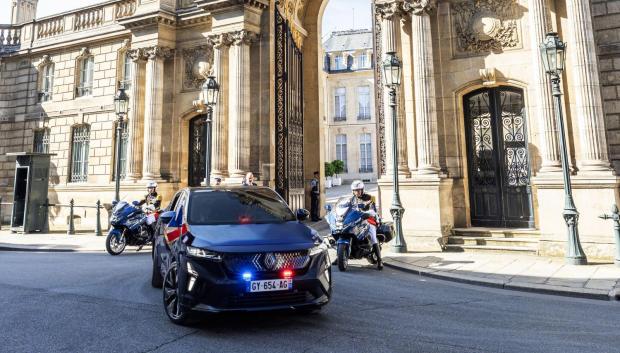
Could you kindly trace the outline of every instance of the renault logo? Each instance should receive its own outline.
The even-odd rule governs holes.
[[[263,261],[266,268],[266,269],[270,270],[274,270],[277,262],[276,256],[272,253],[266,253]]]

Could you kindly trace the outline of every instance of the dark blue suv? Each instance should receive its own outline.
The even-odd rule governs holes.
[[[210,188],[187,188],[178,192],[161,216],[153,250],[153,262],[152,283],[154,287],[163,287],[163,300],[166,313],[174,323],[185,324],[193,311],[221,312],[228,311],[248,311],[290,309],[306,312],[316,311],[329,302],[331,294],[331,268],[327,249],[329,244],[313,230],[302,223],[308,216],[308,211],[301,209],[294,214],[280,196],[271,189],[264,187],[241,187],[218,186]]]

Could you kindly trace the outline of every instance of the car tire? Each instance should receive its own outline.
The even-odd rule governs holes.
[[[191,315],[191,311],[184,308],[180,301],[179,294],[179,288],[178,263],[175,261],[170,264],[163,281],[163,299],[164,309],[169,319],[175,324],[184,326],[190,324]]]
[[[157,288],[162,288],[163,284],[163,278],[160,271],[161,265],[160,261],[160,257],[158,253],[156,244],[153,244],[152,257],[152,274],[151,283],[152,287]]]
[[[348,266],[348,249],[346,244],[338,244],[337,251],[337,259],[338,269],[342,272],[346,271]]]

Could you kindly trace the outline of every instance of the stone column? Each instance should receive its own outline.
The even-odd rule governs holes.
[[[128,134],[126,168],[126,173],[125,180],[138,180],[141,178],[142,166],[142,153],[143,133],[144,111],[144,95],[145,67],[146,57],[143,49],[136,49],[129,52],[132,60],[132,73],[133,73],[130,96],[130,108],[128,114]]]
[[[430,13],[436,6],[436,0],[407,0],[403,2],[403,10],[411,13],[412,60],[414,67],[413,79],[414,83],[414,98],[416,123],[418,159],[416,174],[422,175],[435,174],[439,173],[438,129],[437,124],[437,114],[435,90],[434,66],[433,61],[431,23]]]
[[[401,10],[400,11],[398,2],[394,2],[380,3],[376,5],[376,13],[381,20],[381,43],[383,60],[388,52],[395,52],[402,63],[402,56],[399,52],[400,47],[398,34]],[[410,176],[409,171],[407,153],[406,121],[404,111],[404,99],[402,81],[397,94],[398,154],[399,161],[398,172],[401,175]],[[386,87],[383,87],[385,138],[385,142],[386,150],[390,151],[393,139],[392,134],[392,115],[391,108],[388,103],[389,91]],[[386,175],[393,175],[393,159],[391,153],[386,153]]]
[[[599,72],[597,63],[596,50],[593,34],[592,15],[589,0],[566,0],[570,36],[566,36],[568,54],[571,59],[569,63],[573,73],[573,90],[574,96],[570,98],[575,102],[575,116],[578,120],[580,135],[580,150],[579,165],[581,171],[604,172],[611,172],[608,156],[601,96],[598,76]]]
[[[161,179],[161,159],[163,106],[164,64],[165,59],[172,56],[172,49],[161,47],[153,47],[146,50],[146,54],[148,58],[146,65],[145,96],[144,132],[143,149],[143,167],[142,172],[143,180],[154,180]]]
[[[213,152],[212,177],[218,177],[223,178],[228,176],[228,104],[229,82],[228,78],[229,74],[229,67],[228,63],[229,57],[229,47],[231,43],[231,36],[227,33],[210,37],[213,43],[214,53],[214,57],[213,64],[215,77],[220,86],[219,100],[214,107],[213,116]]]
[[[229,52],[229,86],[228,107],[229,111],[228,132],[228,168],[230,178],[242,178],[249,169],[250,145],[250,46],[258,37],[255,33],[244,30],[231,33],[232,42]]]
[[[531,45],[532,75],[532,94],[535,105],[533,120],[537,121],[539,125],[540,141],[540,150],[542,159],[541,168],[539,173],[546,173],[561,172],[562,168],[560,159],[558,131],[553,109],[553,98],[551,94],[550,82],[544,68],[540,52],[539,46],[543,41],[546,34],[550,29],[548,9],[546,2],[548,0],[529,0],[529,20],[530,24],[529,28]]]

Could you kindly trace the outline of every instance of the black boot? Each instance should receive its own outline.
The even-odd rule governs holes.
[[[378,270],[382,270],[383,268],[383,262],[382,262],[380,246],[379,244],[374,244],[373,246],[373,250],[376,256],[377,260],[377,268]]]

